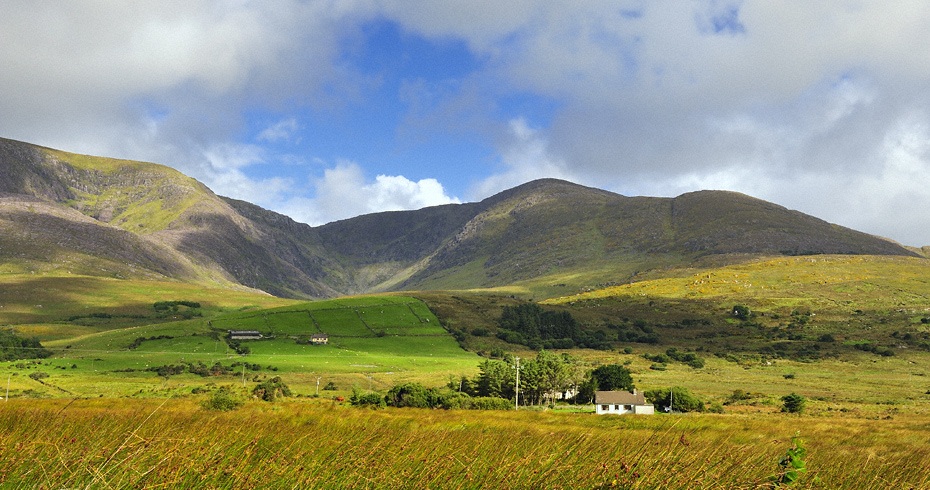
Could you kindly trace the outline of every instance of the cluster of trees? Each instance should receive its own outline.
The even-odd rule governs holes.
[[[161,312],[176,312],[179,310],[179,306],[183,306],[194,309],[201,308],[201,304],[198,302],[181,300],[183,301],[161,301],[153,303],[153,310]]]
[[[201,306],[200,302],[188,301],[161,301],[153,303],[153,307],[158,317],[175,316],[180,316],[186,319],[203,316],[200,310]],[[182,306],[186,308],[183,309],[179,308]]]
[[[644,396],[649,402],[653,404],[657,412],[705,412],[705,402],[691,392],[686,388],[680,387],[673,387],[644,391]],[[718,410],[722,412],[722,406]]]
[[[566,349],[578,347],[610,350],[612,347],[605,332],[601,331],[592,332],[581,329],[576,319],[569,312],[546,310],[533,303],[525,303],[515,306],[505,306],[499,320],[497,337],[509,343],[525,345],[533,349]]]
[[[474,397],[466,393],[454,391],[448,387],[440,388],[427,388],[418,383],[406,383],[392,387],[386,395],[382,396],[376,393],[362,393],[355,389],[349,400],[352,405],[379,408],[387,406],[397,407],[447,409],[507,410],[511,409],[515,406],[510,400],[494,397]]]
[[[169,339],[173,339],[173,336],[165,335],[157,335],[159,336],[142,337],[138,337],[133,340],[127,347],[130,351],[136,349],[141,346],[142,343],[146,341],[162,340]]]
[[[675,361],[685,364],[693,368],[698,369],[705,367],[705,360],[694,353],[681,352],[674,348],[668,348],[665,354],[657,354],[653,355],[647,354],[643,354],[643,358],[656,363],[665,364]]]
[[[635,320],[632,324],[626,323],[617,324],[609,323],[606,325],[608,329],[616,330],[617,340],[621,342],[629,342],[653,344],[659,343],[659,336],[644,320]]]
[[[195,374],[203,377],[227,375],[234,375],[242,372],[243,368],[252,371],[259,371],[263,368],[259,364],[236,362],[229,366],[226,366],[219,362],[214,363],[211,367],[200,361],[195,362],[183,362],[179,364],[172,364],[148,367],[146,371],[154,372],[164,378],[185,373]],[[277,367],[267,365],[267,369],[271,371],[278,371]]]
[[[0,332],[0,361],[10,361],[24,359],[29,359],[46,358],[52,355],[52,352],[42,346],[37,337],[26,338],[18,336],[11,330],[3,329]]]
[[[589,371],[574,358],[567,354],[556,354],[542,349],[535,359],[519,359],[519,400],[521,405],[535,405],[554,402],[562,394],[575,395],[567,397],[578,403],[592,403],[596,390],[632,390],[634,386],[629,370],[625,366],[614,364],[601,366]],[[503,359],[489,359],[482,362],[479,366],[480,373],[474,378],[464,376],[449,381],[448,388],[475,397],[489,397],[513,400],[516,395],[517,359],[508,353]]]

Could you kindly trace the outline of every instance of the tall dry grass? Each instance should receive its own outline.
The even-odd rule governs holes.
[[[765,488],[796,433],[807,442],[807,470],[797,488],[930,488],[930,446],[926,440],[930,418],[903,415],[891,420],[787,416],[783,414],[617,417],[541,412],[480,412],[401,409],[375,411],[353,408],[327,401],[294,401],[275,405],[253,402],[234,412],[205,411],[194,400],[101,399],[97,400],[14,400],[0,404],[0,480],[5,488],[628,488]]]

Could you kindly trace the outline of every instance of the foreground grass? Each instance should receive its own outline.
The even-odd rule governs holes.
[[[805,440],[807,469],[798,488],[926,488],[930,483],[930,445],[926,440],[927,416],[905,415],[879,421],[856,418],[788,416],[784,414],[618,417],[542,412],[480,412],[397,409],[370,411],[319,400],[268,404],[253,401],[236,411],[224,413],[202,410],[195,399],[141,400],[12,400],[0,406],[0,481],[11,487],[60,487],[311,488],[756,488],[769,486],[768,478],[779,471],[778,462],[797,433]]]

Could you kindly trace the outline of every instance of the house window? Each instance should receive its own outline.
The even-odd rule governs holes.
[[[633,406],[631,405],[625,405],[624,408],[624,410],[629,411],[633,409]]]
[[[609,405],[601,405],[601,409],[604,411],[608,411],[609,409]]]
[[[614,409],[617,410],[621,409],[620,408],[620,406],[618,405],[614,405]]]

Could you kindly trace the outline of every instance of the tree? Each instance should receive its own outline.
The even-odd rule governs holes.
[[[644,397],[654,405],[657,411],[676,412],[704,412],[704,402],[687,389],[682,387],[673,387],[646,391]]]
[[[512,366],[507,362],[496,360],[485,360],[479,367],[480,371],[476,385],[477,385],[476,391],[479,396],[487,396],[505,398],[512,398],[514,393],[515,376],[515,372]]]
[[[623,390],[632,391],[634,388],[632,377],[630,371],[622,365],[614,364],[600,366],[592,371],[590,377],[596,384],[596,390],[606,391]]]
[[[539,352],[534,362],[537,366],[538,370],[538,387],[541,394],[546,396],[550,399],[550,404],[554,404],[555,397],[555,393],[561,391],[568,385],[570,377],[569,365],[565,357],[544,350]]]
[[[800,413],[803,411],[806,401],[805,397],[796,393],[792,393],[784,396],[781,399],[783,403],[782,412],[791,413]]]

